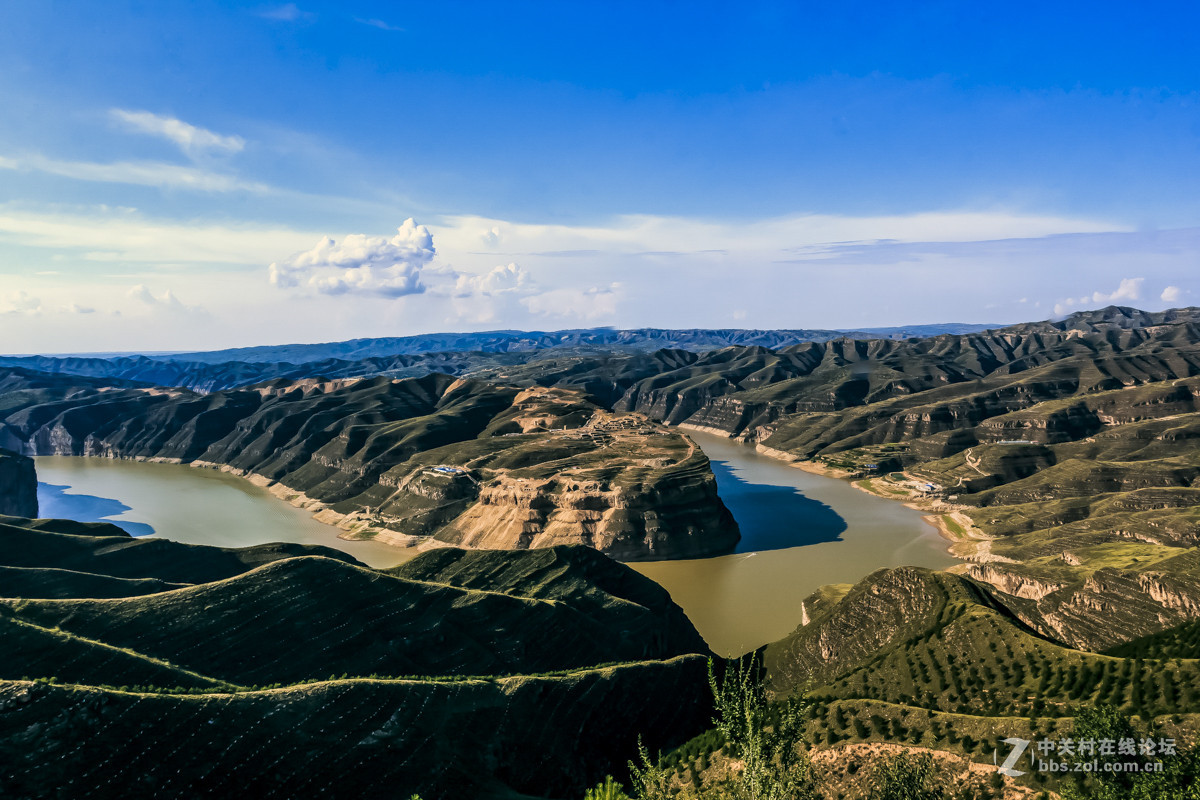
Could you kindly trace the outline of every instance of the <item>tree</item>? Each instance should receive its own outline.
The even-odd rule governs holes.
[[[621,786],[615,781],[611,775],[608,775],[602,783],[587,791],[583,800],[630,800],[628,796],[623,790]]]
[[[746,800],[806,800],[815,796],[811,766],[802,737],[805,706],[800,700],[790,699],[771,707],[752,658],[729,663],[723,677],[719,681],[710,660],[709,665],[709,680],[717,713],[714,722],[731,746],[733,756],[741,760],[744,767],[730,782],[730,789],[734,796]]]
[[[658,763],[651,760],[648,752],[639,735],[638,744],[638,759],[640,763],[629,762],[630,775],[636,800],[667,800],[671,799],[670,788],[670,773]]]
[[[881,762],[873,769],[871,784],[870,800],[942,800],[945,796],[944,792],[933,785],[934,767],[932,757],[928,754],[914,756],[907,753],[900,753],[894,757]]]

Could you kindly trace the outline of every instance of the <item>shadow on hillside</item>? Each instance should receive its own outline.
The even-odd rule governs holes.
[[[70,485],[55,485],[39,481],[37,490],[40,516],[44,518],[70,519],[82,522],[106,522],[116,525],[135,537],[149,536],[156,532],[150,524],[110,518],[130,510],[130,507],[115,499],[83,494],[68,493]]]
[[[805,496],[793,486],[782,484],[752,483],[738,476],[727,462],[710,457],[710,464],[718,483],[719,494],[739,524],[742,536],[734,552],[743,553],[783,549],[838,540],[848,526],[844,518],[829,505]]]

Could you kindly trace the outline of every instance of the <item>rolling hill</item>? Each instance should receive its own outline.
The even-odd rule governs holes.
[[[710,714],[706,688],[706,646],[683,614],[658,585],[587,547],[559,547],[519,553],[441,550],[425,554],[386,574],[310,548],[288,553],[285,546],[236,550],[175,544],[170,560],[112,527],[12,519],[3,525],[7,574],[22,571],[23,584],[0,583],[0,792],[5,796],[171,797],[228,796],[296,797],[315,792],[332,796],[457,798],[578,795],[609,772],[620,772],[642,733],[655,747],[676,745],[704,729]],[[41,579],[44,588],[31,597],[16,593]],[[164,567],[185,585],[164,585]]]

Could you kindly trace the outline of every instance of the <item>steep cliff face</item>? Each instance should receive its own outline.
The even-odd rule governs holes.
[[[598,481],[563,475],[540,479],[504,477],[482,489],[476,502],[435,534],[437,539],[461,546],[488,549],[522,549],[581,543],[621,560],[655,560],[667,558],[694,558],[732,550],[739,538],[736,524],[717,496],[716,485],[705,456],[697,449],[686,461],[644,483],[624,485],[619,481]]]
[[[1083,650],[1101,651],[1178,625],[1200,616],[1200,558],[1193,549],[1139,569],[1102,568],[1092,571],[1072,553],[1062,561],[1065,566],[1075,562],[1076,569],[1059,569],[1051,580],[1037,575],[1035,567],[1018,564],[996,564],[969,567],[969,575],[998,589],[996,597],[1029,626],[1043,634]],[[1174,548],[1161,548],[1174,553]]]
[[[37,479],[33,459],[7,450],[0,449],[0,515],[36,518],[38,514],[37,487]]]

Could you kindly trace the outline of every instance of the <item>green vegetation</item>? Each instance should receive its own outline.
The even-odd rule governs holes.
[[[953,534],[960,537],[966,534],[962,526],[949,515],[942,516],[942,524]]]
[[[629,796],[625,793],[622,787],[615,781],[611,775],[607,775],[602,783],[588,790],[585,794],[583,800],[630,800]]]
[[[522,548],[520,553],[433,551],[395,570],[375,571],[319,549],[221,550],[136,541],[110,530],[0,521],[0,577],[11,596],[0,601],[0,634],[8,647],[0,675],[0,762],[16,765],[0,778],[0,793],[44,795],[47,763],[85,788],[148,779],[138,790],[318,795],[349,774],[339,791],[364,791],[364,775],[431,798],[545,794],[622,798],[619,780],[631,775],[630,796],[649,798],[998,798],[1013,782],[968,766],[991,761],[998,739],[1150,733],[1194,741],[1200,715],[1200,313],[1108,309],[1059,321],[935,339],[809,342],[777,351],[741,346],[710,353],[566,354],[512,360],[468,381],[441,375],[342,384],[313,379],[203,395],[12,372],[0,377],[3,432],[37,447],[219,463],[264,476],[329,507],[360,537],[383,530],[476,547]],[[564,537],[625,558],[716,553],[734,540],[705,459],[684,437],[649,420],[697,425],[755,437],[767,448],[851,473],[862,488],[928,508],[967,561],[952,574],[909,568],[882,570],[851,586],[826,587],[805,600],[808,623],[762,652],[763,677],[743,663],[705,681],[703,642],[661,590],[589,549],[528,549]],[[1196,750],[1186,750],[1161,773],[1071,779],[1032,771],[1018,780],[1023,790],[1107,799],[1196,798]]]
[[[939,800],[947,795],[934,785],[934,765],[931,757],[926,754],[914,756],[902,752],[893,758],[880,762],[873,770],[869,800]]]
[[[773,707],[768,704],[764,685],[757,675],[758,669],[751,659],[729,666],[720,680],[715,676],[710,660],[709,680],[717,712],[716,729],[728,744],[731,756],[741,761],[741,770],[723,781],[722,786],[730,800],[805,800],[814,796],[812,768],[806,752],[802,748],[804,705],[793,698]]]
[[[704,729],[710,717],[706,669],[707,647],[660,586],[587,547],[560,547],[514,553],[441,550],[427,553],[386,574],[333,558],[262,548],[250,552],[158,542],[165,552],[112,528],[25,521],[1,526],[0,562],[16,560],[28,586],[41,577],[70,596],[98,587],[108,594],[127,589],[129,597],[0,598],[0,764],[0,796],[42,797],[61,791],[98,798],[117,785],[124,796],[310,796],[330,793],[369,797],[380,785],[439,798],[504,798],[573,788],[579,794],[607,774],[621,774],[641,729],[650,748],[672,748]],[[181,582],[155,594],[143,590],[163,574]]]
[[[1111,655],[1127,658],[1165,660],[1196,659],[1200,658],[1200,620],[1194,620],[1158,633],[1116,646],[1107,652]]]

